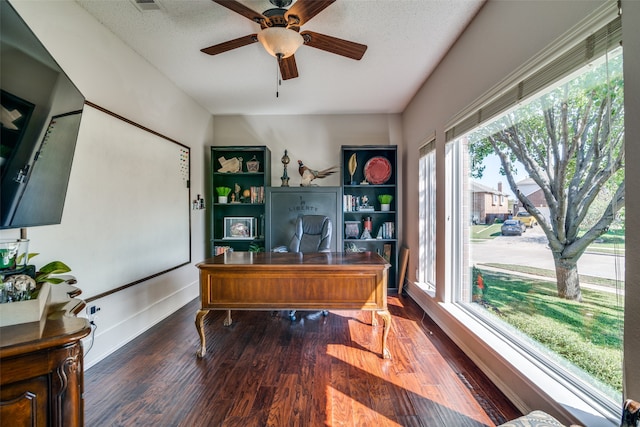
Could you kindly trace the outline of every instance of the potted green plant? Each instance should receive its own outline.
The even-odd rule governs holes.
[[[390,209],[390,204],[393,199],[393,196],[388,194],[381,194],[383,195],[378,195],[378,201],[380,202],[381,206],[381,211],[389,211]]]
[[[67,265],[60,261],[53,261],[38,269],[32,264],[27,265],[25,269],[12,275],[3,275],[0,284],[2,291],[0,297],[0,327],[33,322],[40,320],[45,312],[45,308],[50,298],[51,285],[66,282],[69,278],[55,276],[72,271]],[[21,254],[21,257],[29,260],[38,253]],[[16,261],[21,264],[22,259]]]
[[[216,187],[216,191],[218,195],[218,203],[227,203],[229,193],[233,190],[229,187],[223,186],[219,186],[221,187]]]

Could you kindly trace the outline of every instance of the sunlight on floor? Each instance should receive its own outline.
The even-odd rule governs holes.
[[[375,422],[381,425],[399,425],[391,419],[408,412],[431,418],[436,413],[445,418],[454,413],[482,423],[488,422],[485,413],[473,396],[472,386],[466,382],[464,377],[442,376],[440,367],[448,363],[433,346],[427,332],[415,321],[405,323],[402,328],[421,329],[425,340],[406,342],[392,332],[389,337],[389,348],[392,354],[392,360],[384,360],[380,358],[380,331],[383,326],[371,327],[369,314],[354,313],[349,322],[350,348],[342,344],[327,345],[327,354],[336,359],[332,363],[332,383],[328,391],[327,407],[340,403],[341,408],[332,407],[334,411],[338,410],[337,417],[341,419],[344,411],[352,411],[354,419],[362,419]],[[390,395],[406,395],[407,410],[401,408],[385,407],[384,398]],[[425,366],[412,364],[411,352],[433,353],[434,363]],[[455,399],[455,404],[445,397],[451,394],[468,397],[461,399]],[[344,401],[351,401],[351,408],[344,408]],[[360,390],[353,389],[358,382],[362,386]],[[404,321],[396,317],[393,321]],[[338,380],[343,376],[349,379]],[[361,350],[353,352],[354,348]],[[331,413],[328,407],[327,414]]]
[[[344,413],[351,413],[354,415],[346,419],[360,420],[364,422],[360,425],[364,425],[390,426],[402,427],[402,425],[395,422],[384,415],[332,387],[328,387],[327,414],[338,413],[338,420],[331,419],[327,420],[328,425],[341,425],[336,421],[344,419]],[[342,407],[338,409],[333,406],[337,401]],[[350,407],[344,407],[348,405]]]

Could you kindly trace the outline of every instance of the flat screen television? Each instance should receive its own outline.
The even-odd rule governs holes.
[[[6,0],[0,0],[0,68],[1,127],[0,144],[0,229],[19,228],[61,223],[63,209],[80,122],[85,100],[82,95],[14,9]]]

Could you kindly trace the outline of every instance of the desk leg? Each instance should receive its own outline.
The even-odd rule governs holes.
[[[387,347],[387,340],[388,336],[391,326],[391,316],[389,310],[381,310],[376,313],[383,319],[384,327],[383,325],[382,346],[382,355],[383,359],[391,359],[391,355]]]
[[[201,345],[200,349],[196,354],[198,358],[202,358],[206,353],[206,347],[205,336],[203,326],[204,317],[208,314],[209,310],[198,310],[195,321],[196,328],[200,338]]]
[[[223,325],[226,326],[230,326],[232,323],[231,310],[227,310],[227,315],[224,321],[223,320]]]

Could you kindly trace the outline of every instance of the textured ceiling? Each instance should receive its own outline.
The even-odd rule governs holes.
[[[86,10],[202,106],[215,115],[396,113],[402,112],[414,94],[482,5],[485,0],[338,0],[305,24],[301,28],[368,45],[363,60],[357,61],[303,45],[295,54],[300,77],[285,81],[277,88],[277,62],[257,43],[214,56],[201,53],[199,49],[259,31],[259,25],[209,0],[155,0],[161,10],[141,11],[132,0],[75,0]],[[245,5],[259,12],[274,7],[267,0],[239,0]]]

